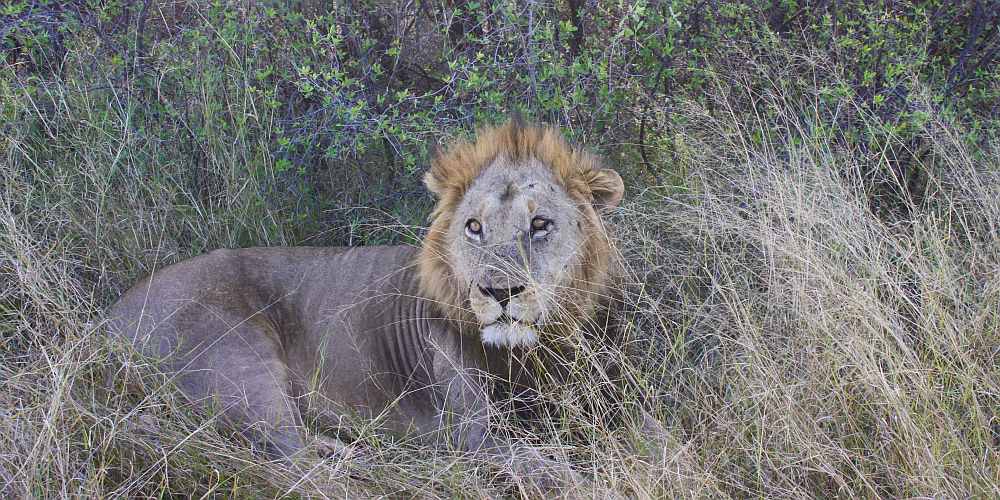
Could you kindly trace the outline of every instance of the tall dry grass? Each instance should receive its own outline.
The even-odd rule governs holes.
[[[888,133],[883,151],[864,151],[836,145],[821,128],[831,122],[819,100],[819,92],[795,100],[784,84],[758,89],[720,78],[716,104],[725,108],[734,94],[755,97],[757,116],[772,116],[766,121],[743,120],[735,109],[728,120],[714,119],[696,105],[685,111],[691,122],[681,140],[687,144],[685,191],[648,195],[627,214],[624,247],[639,284],[645,322],[662,335],[663,370],[659,376],[668,426],[692,458],[675,472],[680,476],[705,478],[701,484],[735,496],[828,497],[991,497],[1000,494],[1000,332],[998,328],[1000,151],[996,137],[974,143],[954,124],[935,114],[920,131],[926,149],[914,155],[927,180],[920,197],[904,197],[894,216],[873,211],[872,175],[877,175],[907,194],[892,156],[912,144]],[[833,111],[875,128],[880,121],[864,109],[845,103]],[[760,127],[779,132],[760,142]]]
[[[832,114],[850,116],[856,126],[880,126],[879,119],[843,100],[833,110],[820,104],[818,87],[790,89],[782,79],[765,88],[720,75],[711,100],[715,113],[695,102],[671,111],[685,120],[671,140],[675,157],[669,186],[630,186],[631,201],[614,215],[613,227],[626,272],[621,291],[631,307],[624,318],[630,344],[590,347],[593,360],[624,359],[629,384],[621,393],[651,392],[664,435],[652,442],[636,422],[613,428],[587,410],[590,378],[545,395],[564,408],[537,432],[534,445],[571,464],[592,481],[565,493],[582,496],[675,497],[1000,497],[1000,232],[1000,145],[996,137],[975,141],[927,103],[931,117],[919,132],[926,147],[914,155],[927,181],[921,197],[905,197],[889,217],[872,209],[871,175],[899,184],[894,155],[911,144],[888,132],[884,150],[851,148],[831,137]],[[271,174],[237,175],[239,158],[218,151],[200,170],[212,176],[217,195],[207,198],[185,189],[186,166],[158,163],[158,152],[173,146],[153,141],[128,126],[130,109],[95,116],[87,89],[53,84],[44,93],[49,102],[22,101],[36,128],[12,124],[3,130],[0,201],[0,489],[7,497],[228,496],[357,496],[486,497],[536,494],[531,484],[477,459],[440,449],[424,448],[368,430],[361,431],[357,454],[292,466],[269,462],[214,426],[211,417],[197,413],[142,359],[100,335],[102,311],[133,279],[208,247],[298,241],[268,219],[268,205],[253,204],[253,192]],[[718,113],[732,102],[755,102],[751,108]],[[102,390],[108,368],[115,374],[110,393]]]

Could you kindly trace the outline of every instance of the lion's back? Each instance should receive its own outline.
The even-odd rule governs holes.
[[[223,316],[225,321],[237,322],[260,316],[274,323],[303,320],[302,315],[322,314],[332,301],[350,302],[379,282],[402,281],[399,276],[409,274],[408,269],[417,249],[407,246],[377,246],[372,247],[264,247],[216,250],[174,264],[154,272],[134,285],[108,310],[109,331],[134,341],[154,335],[161,345],[151,351],[163,353],[174,347],[174,337],[190,336],[202,329],[206,315]],[[288,306],[295,303],[295,311]]]

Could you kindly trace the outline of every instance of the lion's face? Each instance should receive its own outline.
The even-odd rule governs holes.
[[[582,263],[584,237],[582,216],[574,202],[556,180],[552,172],[534,158],[516,165],[501,157],[485,169],[469,188],[458,207],[449,229],[451,263],[468,296],[468,305],[480,324],[484,342],[501,345],[531,345],[537,341],[537,328],[549,322],[560,320],[560,304],[570,297],[573,273]]]
[[[602,294],[607,280],[610,246],[598,213],[598,208],[615,206],[624,192],[621,178],[613,171],[601,168],[595,157],[567,145],[555,130],[509,125],[481,133],[476,143],[462,143],[436,159],[424,182],[440,198],[419,261],[422,291],[465,329],[474,323],[484,343],[506,346],[532,346],[548,333],[572,331],[571,326],[585,320]]]

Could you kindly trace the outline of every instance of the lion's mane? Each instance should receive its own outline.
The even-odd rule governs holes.
[[[476,319],[468,309],[464,285],[458,282],[449,257],[449,226],[464,195],[478,175],[498,158],[506,158],[509,165],[534,158],[551,170],[558,182],[575,202],[582,216],[582,228],[586,236],[579,265],[572,272],[571,289],[575,292],[572,299],[559,304],[564,322],[582,321],[589,316],[599,298],[604,296],[607,283],[611,246],[595,204],[602,189],[601,165],[597,157],[577,147],[570,146],[555,128],[527,125],[515,119],[501,126],[478,131],[475,142],[458,140],[435,157],[423,181],[438,198],[431,216],[431,223],[418,257],[418,275],[422,294],[436,303],[442,314],[455,321],[464,331],[476,324]]]

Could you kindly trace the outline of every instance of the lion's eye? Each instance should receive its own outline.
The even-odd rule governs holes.
[[[552,221],[541,217],[534,217],[531,223],[531,230],[533,235],[540,235],[550,230],[552,225]]]
[[[480,222],[475,219],[469,219],[466,223],[466,231],[469,236],[473,238],[480,239],[482,231],[482,226]]]

